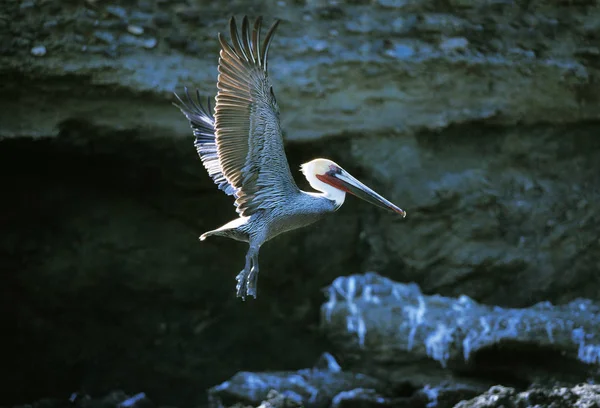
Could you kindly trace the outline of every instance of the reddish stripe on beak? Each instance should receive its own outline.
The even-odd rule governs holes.
[[[317,173],[316,178],[323,182],[336,188],[347,193],[351,193],[346,186],[345,183],[335,177],[333,177],[327,174],[323,175]]]

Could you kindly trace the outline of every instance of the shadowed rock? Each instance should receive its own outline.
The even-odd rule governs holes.
[[[266,399],[271,390],[275,390],[288,398],[306,407],[322,408],[328,407],[337,395],[343,392],[358,389],[366,389],[379,394],[386,391],[387,383],[362,374],[343,372],[333,357],[325,355],[328,364],[324,367],[300,370],[296,372],[266,372],[262,373],[240,372],[235,375],[229,380],[209,390],[210,407],[215,408],[232,405],[238,402],[255,405]]]
[[[211,408],[218,408],[245,405],[256,406],[266,400],[272,406],[300,405],[309,408],[391,407],[400,406],[411,408],[440,407],[450,407],[459,401],[476,395],[484,390],[468,384],[451,383],[447,382],[433,386],[427,385],[419,389],[412,387],[408,381],[392,385],[387,381],[358,373],[342,370],[332,355],[325,352],[315,367],[294,372],[264,372],[260,373],[240,372],[227,381],[209,390],[209,404]]]

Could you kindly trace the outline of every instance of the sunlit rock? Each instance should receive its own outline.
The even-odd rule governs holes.
[[[515,378],[531,381],[546,375],[569,380],[571,374],[583,379],[597,372],[600,367],[600,306],[590,300],[578,299],[564,305],[552,305],[548,301],[528,308],[514,309],[481,305],[464,295],[458,298],[424,295],[416,284],[401,284],[374,273],[337,278],[327,289],[328,301],[322,305],[322,326],[328,336],[344,356],[354,361],[353,368],[381,365],[391,372],[409,362],[434,360],[443,368],[456,372],[483,370],[487,372],[501,372],[511,365]],[[536,353],[540,359],[536,363]]]

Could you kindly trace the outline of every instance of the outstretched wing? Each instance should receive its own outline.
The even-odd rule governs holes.
[[[224,191],[228,195],[234,195],[237,199],[236,189],[228,182],[223,173],[219,160],[215,137],[214,118],[210,113],[211,109],[210,101],[207,97],[207,109],[201,104],[199,92],[196,89],[196,94],[197,102],[190,96],[187,88],[185,88],[187,102],[183,100],[179,95],[175,94],[180,104],[175,104],[187,118],[193,131],[195,138],[194,144],[204,166],[208,173],[220,190]]]
[[[217,152],[222,173],[227,181],[236,191],[236,198],[237,211],[243,216],[249,216],[261,209],[272,208],[280,204],[283,197],[299,190],[292,177],[284,150],[279,118],[279,111],[267,71],[267,55],[273,34],[279,22],[275,22],[268,31],[263,42],[260,42],[261,17],[257,18],[251,34],[247,16],[243,18],[240,38],[234,17],[230,21],[232,47],[219,33],[219,40],[221,44],[215,113],[215,129]]]

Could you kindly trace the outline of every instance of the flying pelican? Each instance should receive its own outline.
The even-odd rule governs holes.
[[[206,109],[200,102],[200,95],[196,89],[197,104],[190,96],[186,87],[187,103],[175,94],[179,102],[175,104],[187,118],[195,136],[194,144],[205,168],[219,189],[234,197],[238,218],[214,230],[206,232],[200,236],[201,242],[210,236],[221,236],[249,243],[244,269],[237,275],[237,296],[245,300],[246,296],[257,297],[258,256],[261,245],[282,233],[306,226],[339,209],[344,202],[347,192],[375,205],[389,209],[405,217],[404,211],[359,181],[331,160],[318,158],[301,165],[301,170],[311,187],[321,193],[301,191],[294,181],[286,158],[280,125],[278,105],[268,76],[267,65],[268,51],[279,20],[275,21],[261,43],[261,17],[257,18],[251,32],[247,16],[243,18],[240,38],[234,17],[230,19],[231,46],[219,32],[218,37],[221,46],[218,70],[217,92],[213,118],[209,98]]]

